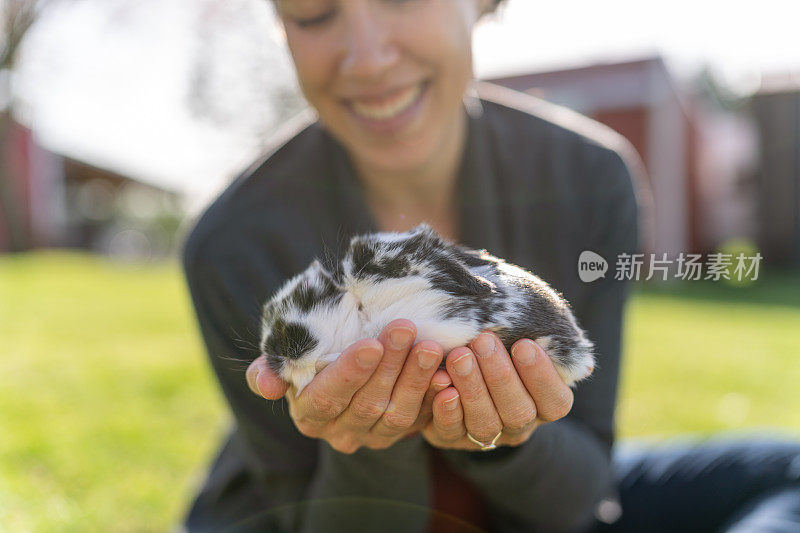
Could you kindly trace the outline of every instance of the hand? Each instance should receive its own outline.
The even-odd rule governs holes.
[[[456,348],[447,355],[446,366],[454,385],[438,393],[433,402],[433,419],[423,431],[424,438],[433,446],[450,449],[480,450],[479,446],[467,438],[467,432],[480,442],[489,443],[502,431],[497,445],[517,446],[527,441],[538,426],[565,417],[572,407],[573,397],[572,391],[562,380],[544,350],[529,339],[518,340],[511,348],[512,358],[497,336],[489,332],[484,332],[471,342],[469,346]]]
[[[437,370],[443,356],[442,348],[433,341],[422,341],[411,347],[417,333],[413,323],[407,320],[395,320],[385,327],[377,339],[363,339],[346,348],[337,360],[327,366],[312,380],[298,397],[289,397],[290,414],[299,431],[306,436],[325,440],[336,450],[345,453],[352,453],[363,446],[375,449],[385,448],[404,437],[421,430],[432,419],[432,402],[435,394],[452,384],[445,370]],[[248,385],[254,392],[268,399],[278,399],[286,393],[288,386],[267,366],[266,359],[263,355],[252,362],[246,373]]]

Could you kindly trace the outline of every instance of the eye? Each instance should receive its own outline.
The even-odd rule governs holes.
[[[420,0],[382,0],[387,4],[400,6],[400,5],[416,3]]]
[[[296,18],[293,22],[303,29],[309,29],[317,27],[320,27],[329,22],[336,16],[336,9],[331,9],[315,16],[303,18]]]

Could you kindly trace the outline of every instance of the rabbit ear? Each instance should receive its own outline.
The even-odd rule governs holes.
[[[439,288],[455,296],[467,296],[488,297],[498,290],[495,284],[489,280],[470,271],[466,265],[451,256],[440,256],[430,260],[435,269],[431,276],[431,283],[434,288]]]
[[[410,257],[420,262],[430,264],[433,268],[428,275],[433,287],[443,290],[455,296],[488,296],[497,290],[495,284],[487,279],[473,273],[461,258],[462,254],[457,246],[442,239],[434,229],[426,223],[422,223],[410,232],[410,238],[405,241],[401,256]]]

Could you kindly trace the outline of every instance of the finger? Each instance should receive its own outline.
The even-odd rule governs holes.
[[[474,351],[482,375],[496,409],[503,423],[503,433],[511,435],[528,431],[536,417],[536,405],[522,382],[512,361],[501,341],[494,333],[484,332],[471,342],[470,346]]]
[[[502,422],[496,410],[472,351],[466,347],[459,347],[449,353],[446,362],[447,369],[460,396],[460,402],[463,406],[465,425],[469,433],[475,438],[483,442],[490,442],[502,429]]]
[[[266,357],[262,355],[255,359],[248,367],[246,373],[246,377],[247,383],[251,391],[267,399],[276,400],[282,397],[286,392],[288,388],[288,384],[281,379],[268,365]]]
[[[388,407],[395,383],[403,367],[416,334],[416,330],[412,322],[408,320],[400,319],[391,322],[384,328],[378,338],[383,347],[383,356],[379,365],[366,384],[357,391],[349,405],[337,422],[350,429],[368,429],[374,426],[384,413]]]
[[[437,394],[453,384],[446,370],[438,368],[431,379],[431,383],[429,388],[424,397],[420,410],[419,419],[427,421],[432,415],[433,405],[433,401]]]
[[[536,406],[538,417],[544,421],[553,421],[562,418],[568,414],[571,409],[574,397],[571,389],[566,385],[558,374],[552,362],[543,349],[530,339],[522,339],[514,344],[511,349],[513,362],[522,381],[532,397]]]
[[[391,399],[386,411],[371,430],[379,436],[390,436],[404,433],[416,423],[424,397],[431,388],[431,381],[443,357],[443,352],[438,343],[431,341],[422,341],[413,347],[398,378],[391,395]]]
[[[389,396],[404,365],[416,336],[416,328],[411,320],[399,319],[391,322],[383,329],[377,339],[384,345],[384,356],[379,366],[365,387],[368,391],[385,392]]]
[[[256,382],[256,378],[259,372],[261,365],[267,361],[265,356],[258,357],[250,363],[246,371],[246,381],[248,385],[252,392],[256,394],[261,395],[261,394],[257,387]]]
[[[433,401],[437,394],[452,385],[452,381],[448,375],[446,370],[442,368],[438,368],[431,379],[430,385],[424,397],[417,416],[417,420],[412,428],[418,431],[424,431],[427,426],[432,422],[433,412]]]
[[[430,426],[433,431],[433,439],[438,442],[445,443],[453,443],[463,438],[466,434],[466,429],[463,422],[464,416],[458,391],[454,387],[450,387],[436,395],[433,401],[432,412],[433,410],[433,419]]]
[[[297,420],[307,420],[313,422],[327,422],[339,416],[348,406],[353,396],[369,379],[378,365],[383,354],[383,346],[375,339],[363,339],[349,346],[336,361],[329,365],[309,383],[301,395],[295,398],[292,407],[292,416]]]

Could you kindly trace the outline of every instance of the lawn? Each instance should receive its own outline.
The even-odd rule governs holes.
[[[49,252],[0,258],[0,531],[166,531],[177,523],[227,423],[223,402],[206,364],[180,273],[175,264],[131,266],[81,254]],[[744,289],[709,283],[638,288],[628,310],[625,338],[626,357],[618,423],[621,436],[667,436],[685,433],[706,434],[722,430],[771,428],[800,435],[800,364],[800,275],[768,275],[762,282]]]
[[[222,402],[210,371],[205,366],[188,299],[178,270],[174,265],[134,268],[83,255],[47,253],[4,258],[0,262],[0,513],[0,532],[5,525],[10,531],[166,531],[178,520],[226,422]]]

